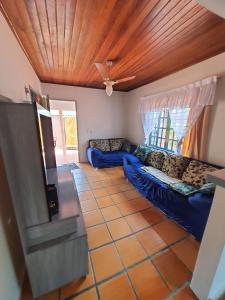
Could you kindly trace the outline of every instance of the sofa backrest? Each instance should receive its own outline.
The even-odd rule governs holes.
[[[162,171],[169,176],[175,178],[180,179],[187,184],[192,185],[196,187],[200,187],[204,185],[207,181],[207,174],[216,170],[218,166],[201,161],[170,153],[166,153],[162,150],[146,147],[140,144],[134,154],[147,165],[151,166]]]
[[[111,138],[109,139],[93,139],[89,140],[89,147],[101,149],[100,150],[107,152],[110,151],[117,151],[122,149],[123,145],[126,141],[126,139],[122,138]]]
[[[202,163],[204,163],[210,166],[214,167],[218,169],[223,169],[224,167],[225,166],[218,165],[204,161],[193,158],[188,157],[184,156],[187,158],[191,161],[194,160],[198,161]],[[148,146],[143,144],[143,146],[148,147],[150,150],[162,152],[166,154],[172,155],[176,155],[176,154],[170,151],[169,151],[155,147]]]

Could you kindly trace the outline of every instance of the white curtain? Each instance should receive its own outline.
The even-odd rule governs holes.
[[[147,143],[150,134],[153,130],[157,124],[158,123],[158,119],[160,114],[160,111],[150,111],[142,115],[142,120],[144,132],[145,139],[145,143]]]
[[[197,120],[203,109],[207,105],[213,105],[215,96],[217,77],[213,76],[191,84],[172,90],[162,93],[141,98],[140,107],[140,111],[142,119],[143,127],[146,141],[157,123],[156,119],[160,112],[161,111],[166,108],[169,109],[170,116],[171,120],[171,126],[174,130],[176,137],[180,142],[193,126]]]
[[[178,149],[180,145],[180,143],[181,139],[182,140],[186,133],[188,120],[188,117],[190,113],[190,108],[169,108],[169,111],[171,123],[171,127],[173,128],[175,135],[178,140]]]

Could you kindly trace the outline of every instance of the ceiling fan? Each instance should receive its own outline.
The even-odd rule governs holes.
[[[111,80],[109,74],[110,68],[112,67],[113,63],[113,61],[106,61],[106,66],[102,63],[95,63],[95,65],[96,67],[103,79],[103,83],[105,84],[106,88],[106,94],[109,96],[111,96],[113,91],[113,86],[117,84],[131,80],[135,78],[137,76],[132,76],[116,80]]]

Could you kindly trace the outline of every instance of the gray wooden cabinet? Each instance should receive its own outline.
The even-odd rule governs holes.
[[[55,167],[55,161],[50,147],[52,140],[47,147],[47,153],[48,159],[44,161],[42,156],[40,135],[38,121],[37,107],[33,104],[21,103],[0,102],[0,148],[3,158],[20,235],[28,273],[34,297],[38,297],[67,283],[84,276],[88,273],[88,255],[87,236],[82,214],[77,193],[72,176],[71,171]],[[57,188],[59,201],[59,213],[50,220],[47,203],[46,190],[46,183],[55,183]],[[52,133],[48,130],[43,134],[51,140]],[[46,119],[45,124],[49,123],[50,119]],[[52,167],[46,170],[44,166]],[[69,211],[66,207],[70,207]]]

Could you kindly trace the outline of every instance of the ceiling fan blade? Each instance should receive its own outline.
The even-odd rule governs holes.
[[[115,85],[116,84],[128,81],[133,79],[137,76],[131,76],[129,77],[128,77],[121,79],[115,81]]]
[[[101,75],[104,80],[109,80],[109,76],[106,68],[102,63],[95,63],[95,65]]]

